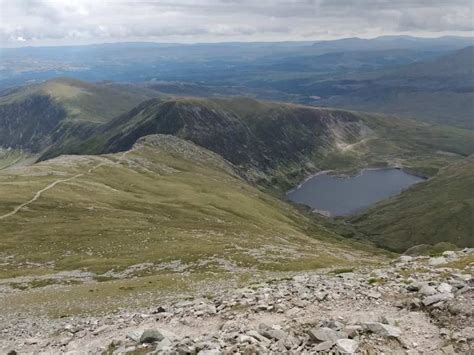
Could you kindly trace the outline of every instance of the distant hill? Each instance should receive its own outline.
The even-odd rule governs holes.
[[[440,170],[438,174],[426,182],[415,185],[394,198],[384,201],[361,214],[348,220],[376,244],[398,252],[402,252],[415,245],[424,244],[434,245],[440,242],[448,242],[459,247],[474,247],[474,156],[470,156],[464,160],[448,166]]]
[[[410,117],[429,122],[451,125],[474,130],[474,47],[470,46],[437,59],[408,65],[395,69],[389,69],[353,78],[309,85],[309,90],[324,97],[317,102],[320,104],[366,111],[388,113]]]
[[[441,78],[447,80],[458,79],[464,79],[464,82],[472,89],[474,86],[474,46],[469,46],[467,47],[431,61],[405,66],[390,73],[389,77],[400,78]]]
[[[474,40],[469,37],[464,37],[448,36],[437,38],[427,38],[408,36],[382,36],[371,39],[366,39],[355,37],[336,40],[322,41],[314,43],[313,46],[316,49],[323,50],[328,52],[341,51],[385,50],[390,49],[420,49],[435,48],[456,49],[474,44]]]
[[[88,132],[95,127],[129,110],[141,102],[151,97],[147,90],[129,86],[109,84],[92,84],[68,78],[59,78],[40,84],[22,87],[12,90],[3,91],[0,97],[0,146],[4,148],[10,148],[27,151],[31,153],[40,153],[56,141],[60,140],[64,141],[68,136],[87,137]]]
[[[193,282],[206,273],[218,275],[242,268],[257,270],[298,270],[353,265],[360,261],[375,260],[382,257],[379,250],[359,243],[349,243],[316,223],[286,203],[259,190],[238,177],[233,166],[216,154],[176,137],[159,135],[145,137],[139,140],[130,151],[118,154],[94,156],[64,156],[27,167],[0,171],[0,191],[2,198],[0,209],[0,249],[7,255],[14,255],[0,273],[0,278],[20,272],[24,275],[55,270],[88,270],[99,275],[98,281],[112,279],[114,275],[133,265],[144,265],[145,269],[132,269],[133,276],[142,277],[178,270],[187,272],[185,282]],[[34,269],[29,266],[32,261],[36,264]]]

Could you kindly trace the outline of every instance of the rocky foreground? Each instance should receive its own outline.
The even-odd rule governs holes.
[[[466,354],[474,352],[473,314],[474,310],[473,248],[455,252],[449,251],[438,257],[418,257],[402,256],[388,265],[378,269],[342,270],[325,273],[305,273],[290,278],[253,285],[249,288],[224,291],[217,295],[192,299],[178,299],[139,313],[123,313],[100,317],[89,317],[52,320],[47,322],[21,319],[0,325],[0,353],[67,353],[140,354],[145,353],[168,354],[308,354],[318,353],[365,354]]]

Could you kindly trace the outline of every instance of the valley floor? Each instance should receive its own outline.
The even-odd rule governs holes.
[[[455,252],[449,251],[438,257],[418,257],[402,256],[392,262],[369,268],[325,270],[275,276],[259,274],[256,278],[239,282],[204,281],[189,292],[180,292],[178,297],[171,293],[155,296],[145,291],[133,294],[135,299],[147,299],[149,306],[134,307],[134,301],[115,311],[105,311],[99,315],[66,315],[53,317],[38,313],[37,309],[14,308],[12,299],[18,298],[24,306],[23,297],[38,297],[51,287],[59,305],[65,292],[75,290],[74,286],[51,285],[38,289],[19,290],[4,284],[0,285],[0,301],[5,306],[0,315],[0,352],[35,353],[97,353],[122,354],[126,353],[193,354],[314,353],[319,352],[361,353],[440,354],[471,353],[474,349],[474,334],[473,321],[474,303],[473,278],[474,248]],[[93,293],[99,282],[89,281],[84,284]]]

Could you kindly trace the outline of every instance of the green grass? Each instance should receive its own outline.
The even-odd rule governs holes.
[[[354,268],[338,268],[334,270],[331,272],[337,275],[346,273],[350,273],[354,271]]]
[[[178,260],[192,270],[222,270],[213,260],[217,258],[225,259],[243,267],[257,267],[263,270],[298,270],[345,265],[348,261],[333,254],[345,253],[368,257],[374,254],[373,248],[355,243],[348,244],[287,204],[251,186],[236,175],[228,164],[215,154],[173,137],[162,137],[157,140],[149,139],[136,150],[127,154],[124,160],[120,161],[120,154],[101,157],[77,157],[61,158],[32,166],[19,173],[0,173],[0,197],[4,202],[0,207],[0,215],[7,213],[53,181],[73,176],[79,173],[85,174],[65,183],[61,183],[46,192],[35,202],[15,215],[0,221],[0,245],[3,255],[14,255],[14,261],[8,266],[2,266],[0,276],[18,275],[24,263],[31,262],[43,264],[54,261],[54,271],[82,269],[101,274],[110,270],[123,270],[132,265],[148,262],[162,264]],[[90,173],[86,171],[100,163],[104,164]],[[206,266],[198,266],[203,259],[211,263]],[[262,257],[252,256],[255,252]]]
[[[445,267],[456,268],[462,270],[464,270],[470,266],[474,266],[474,254],[469,255],[461,258],[455,261],[450,262],[439,267]]]
[[[156,96],[156,93],[150,90],[125,85],[99,84],[89,83],[69,78],[57,78],[37,85],[26,86],[6,96],[0,97],[0,105],[5,104],[9,104],[26,100],[33,95],[45,95],[50,97],[57,103],[63,106],[66,110],[68,114],[66,120],[76,120],[92,122],[106,122],[115,117],[131,109],[143,101]]]

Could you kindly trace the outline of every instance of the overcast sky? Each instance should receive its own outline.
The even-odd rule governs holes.
[[[0,46],[57,45],[131,41],[182,42],[268,41],[331,39],[345,37],[373,37],[381,35],[400,34],[427,36],[458,35],[473,35],[473,0],[258,0],[0,0]]]

